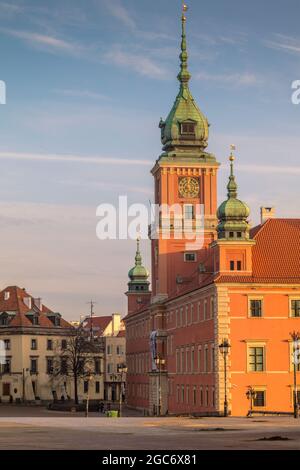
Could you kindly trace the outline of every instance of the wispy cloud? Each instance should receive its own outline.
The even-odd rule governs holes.
[[[122,4],[119,0],[105,0],[105,4],[110,14],[122,23],[127,27],[133,30],[136,29],[136,24],[132,16],[129,12]]]
[[[48,50],[52,50],[59,51],[70,54],[75,55],[79,53],[82,53],[84,49],[82,45],[76,44],[53,36],[41,34],[34,32],[6,28],[0,27],[0,33],[2,33],[19,39],[34,46],[39,47],[45,48]]]
[[[146,76],[150,78],[160,79],[164,79],[168,78],[168,74],[166,69],[164,68],[154,60],[139,53],[129,53],[124,51],[118,46],[114,46],[111,51],[107,52],[104,56],[104,59],[108,62],[113,64],[119,66],[130,68],[142,76]]]
[[[276,38],[277,39],[272,40],[268,40],[264,42],[265,45],[270,48],[283,51],[285,52],[292,53],[300,54],[300,39],[298,38],[294,38],[289,36],[278,34],[277,33]]]
[[[106,157],[69,155],[63,154],[40,154],[32,153],[10,152],[0,152],[0,159],[13,160],[21,160],[63,162],[77,163],[92,164],[97,164],[101,165],[105,164],[118,165],[139,165],[148,166],[154,163],[153,162],[145,160],[114,158]]]
[[[195,75],[195,78],[201,80],[219,83],[219,84],[227,86],[255,86],[262,83],[262,79],[261,79],[256,75],[252,73],[246,73],[222,74],[217,74],[199,73]]]
[[[85,90],[67,89],[54,89],[53,92],[57,94],[69,97],[87,98],[89,99],[98,100],[102,100],[107,101],[105,100],[110,100],[110,97],[106,95],[88,90],[84,89]]]
[[[0,2],[0,16],[1,14],[8,15],[13,15],[17,13],[19,13],[23,11],[23,9],[20,5],[12,3],[2,2]]]

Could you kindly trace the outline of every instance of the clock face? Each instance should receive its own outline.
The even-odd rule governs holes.
[[[179,183],[179,193],[181,197],[190,198],[196,198],[199,194],[199,192],[200,188],[198,179],[191,177],[183,177],[185,178],[180,178]]]

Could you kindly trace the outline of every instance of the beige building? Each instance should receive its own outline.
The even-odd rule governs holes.
[[[103,345],[104,355],[104,400],[111,402],[120,401],[120,393],[122,393],[122,399],[124,402],[125,396],[126,373],[124,370],[126,359],[126,348],[125,327],[120,314],[115,313],[110,316],[93,317],[89,317],[84,320],[83,324],[84,330],[97,339],[101,339]]]
[[[74,387],[73,378],[57,371],[57,361],[74,335],[74,327],[62,318],[61,314],[52,311],[45,306],[39,298],[35,298],[22,289],[16,286],[12,286],[0,291],[0,402],[50,402],[55,399],[66,400],[74,397]],[[94,365],[92,380],[88,381],[83,376],[78,382],[78,395],[81,402],[87,398],[87,392],[89,387],[89,399],[94,400],[102,400],[104,396],[103,375],[103,353],[99,351],[93,355]]]

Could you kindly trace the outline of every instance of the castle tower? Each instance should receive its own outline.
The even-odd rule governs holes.
[[[229,158],[230,164],[230,172],[229,181],[227,187],[227,199],[218,207],[217,215],[219,222],[217,228],[218,240],[211,245],[214,249],[214,271],[217,273],[236,275],[244,274],[252,275],[252,248],[255,243],[250,237],[250,227],[248,221],[250,211],[247,204],[238,199],[238,186],[235,179],[234,170],[234,162],[235,158],[233,154],[234,146],[231,146],[232,150]]]
[[[140,251],[140,241],[141,240],[137,239],[137,246],[135,258],[135,266],[129,271],[128,276],[130,280],[128,283],[128,290],[126,294],[128,298],[128,314],[132,313],[138,310],[146,305],[150,302],[151,292],[149,288],[150,283],[148,279],[149,277],[149,273],[147,269],[143,266],[142,261],[142,257]]]
[[[181,221],[171,215],[171,221],[169,225],[170,237],[165,240],[164,233],[165,229],[164,218],[160,217],[156,237],[152,237],[152,288],[154,299],[161,300],[170,297],[178,292],[180,278],[187,286],[191,283],[200,263],[205,259],[207,246],[216,238],[217,182],[217,172],[219,164],[216,160],[215,156],[205,151],[209,134],[209,125],[207,119],[197,105],[191,93],[189,86],[191,75],[188,69],[188,59],[186,33],[186,18],[185,13],[187,8],[184,4],[181,21],[182,31],[179,80],[179,92],[172,108],[166,120],[161,120],[159,124],[163,151],[152,170],[155,184],[155,204],[172,206],[177,204],[181,209]],[[179,238],[174,236],[174,231],[179,222],[183,226],[186,220],[191,223],[191,230],[195,230],[195,215],[201,204],[204,217],[203,242],[200,247],[187,249],[187,240],[183,237]]]

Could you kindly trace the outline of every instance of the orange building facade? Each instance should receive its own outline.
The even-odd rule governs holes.
[[[217,207],[217,176],[219,164],[214,156],[206,151],[209,132],[208,121],[196,104],[189,89],[190,76],[187,65],[186,20],[184,14],[182,18],[181,68],[178,77],[180,89],[168,118],[160,123],[163,152],[155,164],[153,170],[156,204],[178,205],[182,211],[165,220],[163,213],[160,217],[158,225],[152,235],[152,288],[150,292],[149,274],[143,265],[138,241],[135,264],[129,273],[128,296],[128,313],[126,317],[127,393],[127,406],[140,409],[149,415],[167,414],[223,415],[225,407],[232,416],[246,415],[251,407],[260,412],[293,412],[295,392],[294,382],[293,343],[290,333],[300,331],[300,219],[275,219],[270,209],[262,210],[262,223],[251,230],[248,223],[249,207],[238,198],[238,189],[234,172],[234,156],[231,152],[227,200]],[[200,243],[194,245],[185,237],[178,238],[175,234],[178,224],[199,237]],[[196,214],[200,207],[203,221],[198,225]],[[229,344],[227,355],[219,346]]]

